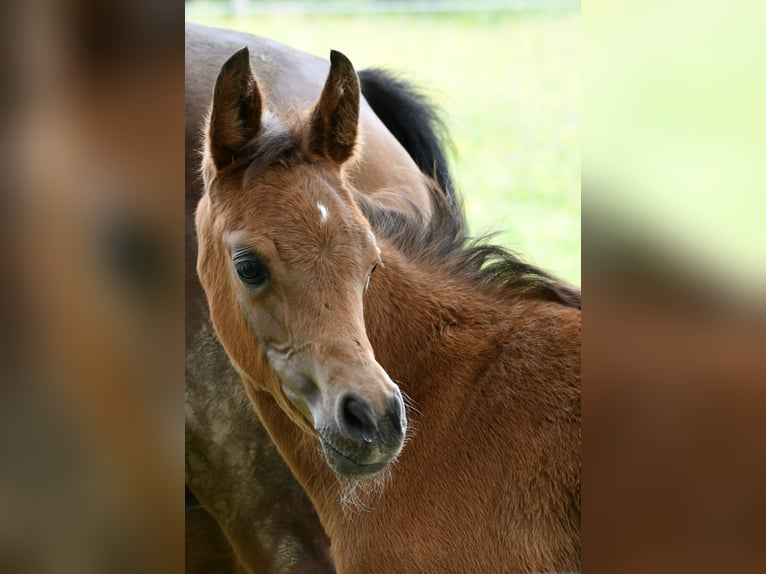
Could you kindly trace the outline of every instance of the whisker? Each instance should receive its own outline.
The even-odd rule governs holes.
[[[391,470],[390,465],[373,477],[362,480],[353,479],[337,476],[337,481],[339,492],[340,504],[345,517],[349,517],[372,511],[374,501],[382,495],[391,479]]]
[[[402,384],[399,380],[393,380],[400,388],[400,390],[408,416],[410,411],[422,416],[423,412],[418,409],[414,400],[405,392],[401,390]]]

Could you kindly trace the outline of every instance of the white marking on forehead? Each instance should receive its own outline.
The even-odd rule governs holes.
[[[317,208],[319,209],[320,215],[320,224],[322,224],[326,222],[328,218],[328,210],[326,206],[319,202],[317,202]]]

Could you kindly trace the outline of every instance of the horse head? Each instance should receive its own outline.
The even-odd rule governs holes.
[[[401,392],[376,360],[364,326],[364,295],[375,267],[380,263],[380,250],[369,224],[354,201],[354,193],[345,176],[360,143],[359,124],[360,94],[358,78],[349,60],[338,52],[331,52],[331,67],[321,95],[307,116],[289,126],[270,111],[252,73],[247,48],[232,55],[219,72],[206,129],[202,168],[205,191],[195,215],[199,246],[197,267],[218,336],[250,392],[268,391],[285,414],[299,427],[319,439],[327,463],[339,475],[357,478],[372,477],[388,465],[401,451],[407,424]]]

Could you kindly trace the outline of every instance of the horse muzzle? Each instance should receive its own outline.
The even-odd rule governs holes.
[[[355,392],[347,392],[339,396],[335,402],[332,417],[327,417],[324,424],[317,424],[317,430],[328,465],[339,475],[357,479],[370,478],[382,470],[398,456],[403,446],[407,423],[402,396],[397,386],[393,396],[377,409],[370,400]]]

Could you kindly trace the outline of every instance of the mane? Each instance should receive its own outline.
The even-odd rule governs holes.
[[[526,262],[510,250],[490,243],[493,235],[487,235],[477,238],[469,238],[461,203],[457,197],[448,197],[432,184],[431,189],[432,216],[428,221],[423,217],[412,217],[398,211],[389,209],[361,194],[356,194],[356,202],[369,221],[376,235],[389,241],[406,256],[414,261],[439,266],[481,288],[494,288],[526,298],[539,299],[556,302],[570,307],[581,308],[581,293],[579,289],[557,278],[536,266]]]
[[[452,145],[439,108],[412,83],[387,70],[375,68],[360,71],[358,75],[362,94],[378,117],[411,157],[420,170],[430,178],[435,179],[445,194],[451,198],[454,194],[454,189],[444,148]]]

